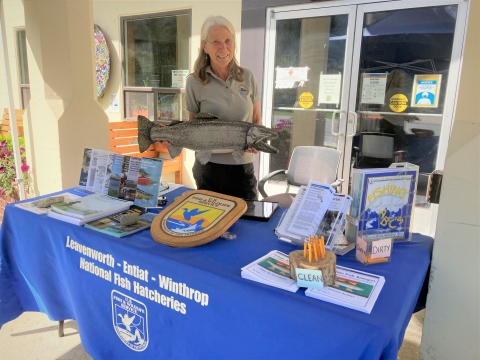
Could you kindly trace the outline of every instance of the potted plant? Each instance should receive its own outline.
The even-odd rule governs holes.
[[[137,101],[138,100],[133,100],[132,103],[132,114],[135,118],[139,115],[141,115],[147,117],[148,117],[148,114],[147,105],[144,104]]]
[[[3,218],[3,212],[6,204],[20,200],[18,185],[15,180],[17,176],[14,158],[13,144],[12,143],[11,135],[1,135],[0,138],[0,223]],[[24,137],[20,137],[19,140],[21,159],[21,169],[23,180],[25,194],[28,193],[29,180],[28,171],[30,167],[27,164],[24,143]]]

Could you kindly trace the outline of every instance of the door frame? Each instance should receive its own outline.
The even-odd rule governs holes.
[[[348,124],[354,123],[353,115],[355,111],[359,69],[358,65],[360,57],[363,23],[363,16],[365,12],[392,10],[449,5],[457,5],[457,15],[449,73],[449,80],[447,85],[439,143],[435,170],[443,170],[456,107],[466,31],[469,1],[465,0],[392,0],[388,1],[378,0],[336,0],[321,3],[292,5],[267,8],[266,15],[264,69],[262,103],[262,114],[266,126],[271,126],[270,121],[273,109],[274,62],[276,35],[276,20],[348,14],[349,20],[353,19],[354,26],[349,26],[347,30],[344,70],[342,84],[341,110],[345,111],[340,117],[340,131],[345,134],[349,129]],[[338,149],[343,153],[337,176],[345,179],[342,189],[342,193],[348,193],[348,180],[350,172],[352,144],[344,134],[338,143]],[[261,153],[259,171],[260,178],[269,173],[269,158],[268,154]]]

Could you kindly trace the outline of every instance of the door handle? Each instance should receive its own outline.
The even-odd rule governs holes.
[[[336,114],[339,113],[339,114],[346,113],[344,110],[337,110],[333,111],[332,115],[331,130],[331,134],[338,137],[339,136],[343,136],[344,134],[344,133],[339,131],[338,133],[334,131],[334,127],[336,118]]]
[[[353,121],[349,116],[347,123],[347,135],[345,135],[349,138],[354,137],[356,133],[357,121],[357,113],[353,111],[349,111],[348,114],[352,114],[353,116]],[[353,124],[352,128],[352,132],[350,135],[348,132],[348,126],[349,124]]]

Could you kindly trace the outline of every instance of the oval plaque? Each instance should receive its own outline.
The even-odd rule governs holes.
[[[167,245],[174,247],[192,247],[202,245],[211,241],[217,238],[221,235],[237,220],[244,214],[247,209],[247,205],[245,201],[239,198],[204,190],[194,190],[186,193],[179,197],[155,218],[151,226],[151,234],[155,241]]]

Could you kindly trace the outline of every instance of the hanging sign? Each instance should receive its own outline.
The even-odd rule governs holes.
[[[318,105],[323,104],[339,104],[340,100],[341,82],[341,74],[332,74],[328,75],[320,74],[319,96],[318,101]]]
[[[304,82],[308,80],[308,72],[309,68],[307,66],[303,67],[294,67],[282,68],[278,67],[275,69],[276,73],[275,88],[278,89],[290,88],[294,88],[296,82],[299,82],[299,86],[303,86]]]
[[[188,75],[188,70],[172,70],[172,87],[175,88],[185,88],[186,86],[186,78]]]
[[[412,107],[425,107],[434,108],[438,107],[438,99],[440,91],[441,75],[439,74],[433,74],[431,75],[415,75],[412,93]]]
[[[368,104],[384,104],[385,99],[386,85],[387,73],[363,73],[362,91],[361,98],[361,103]]]

